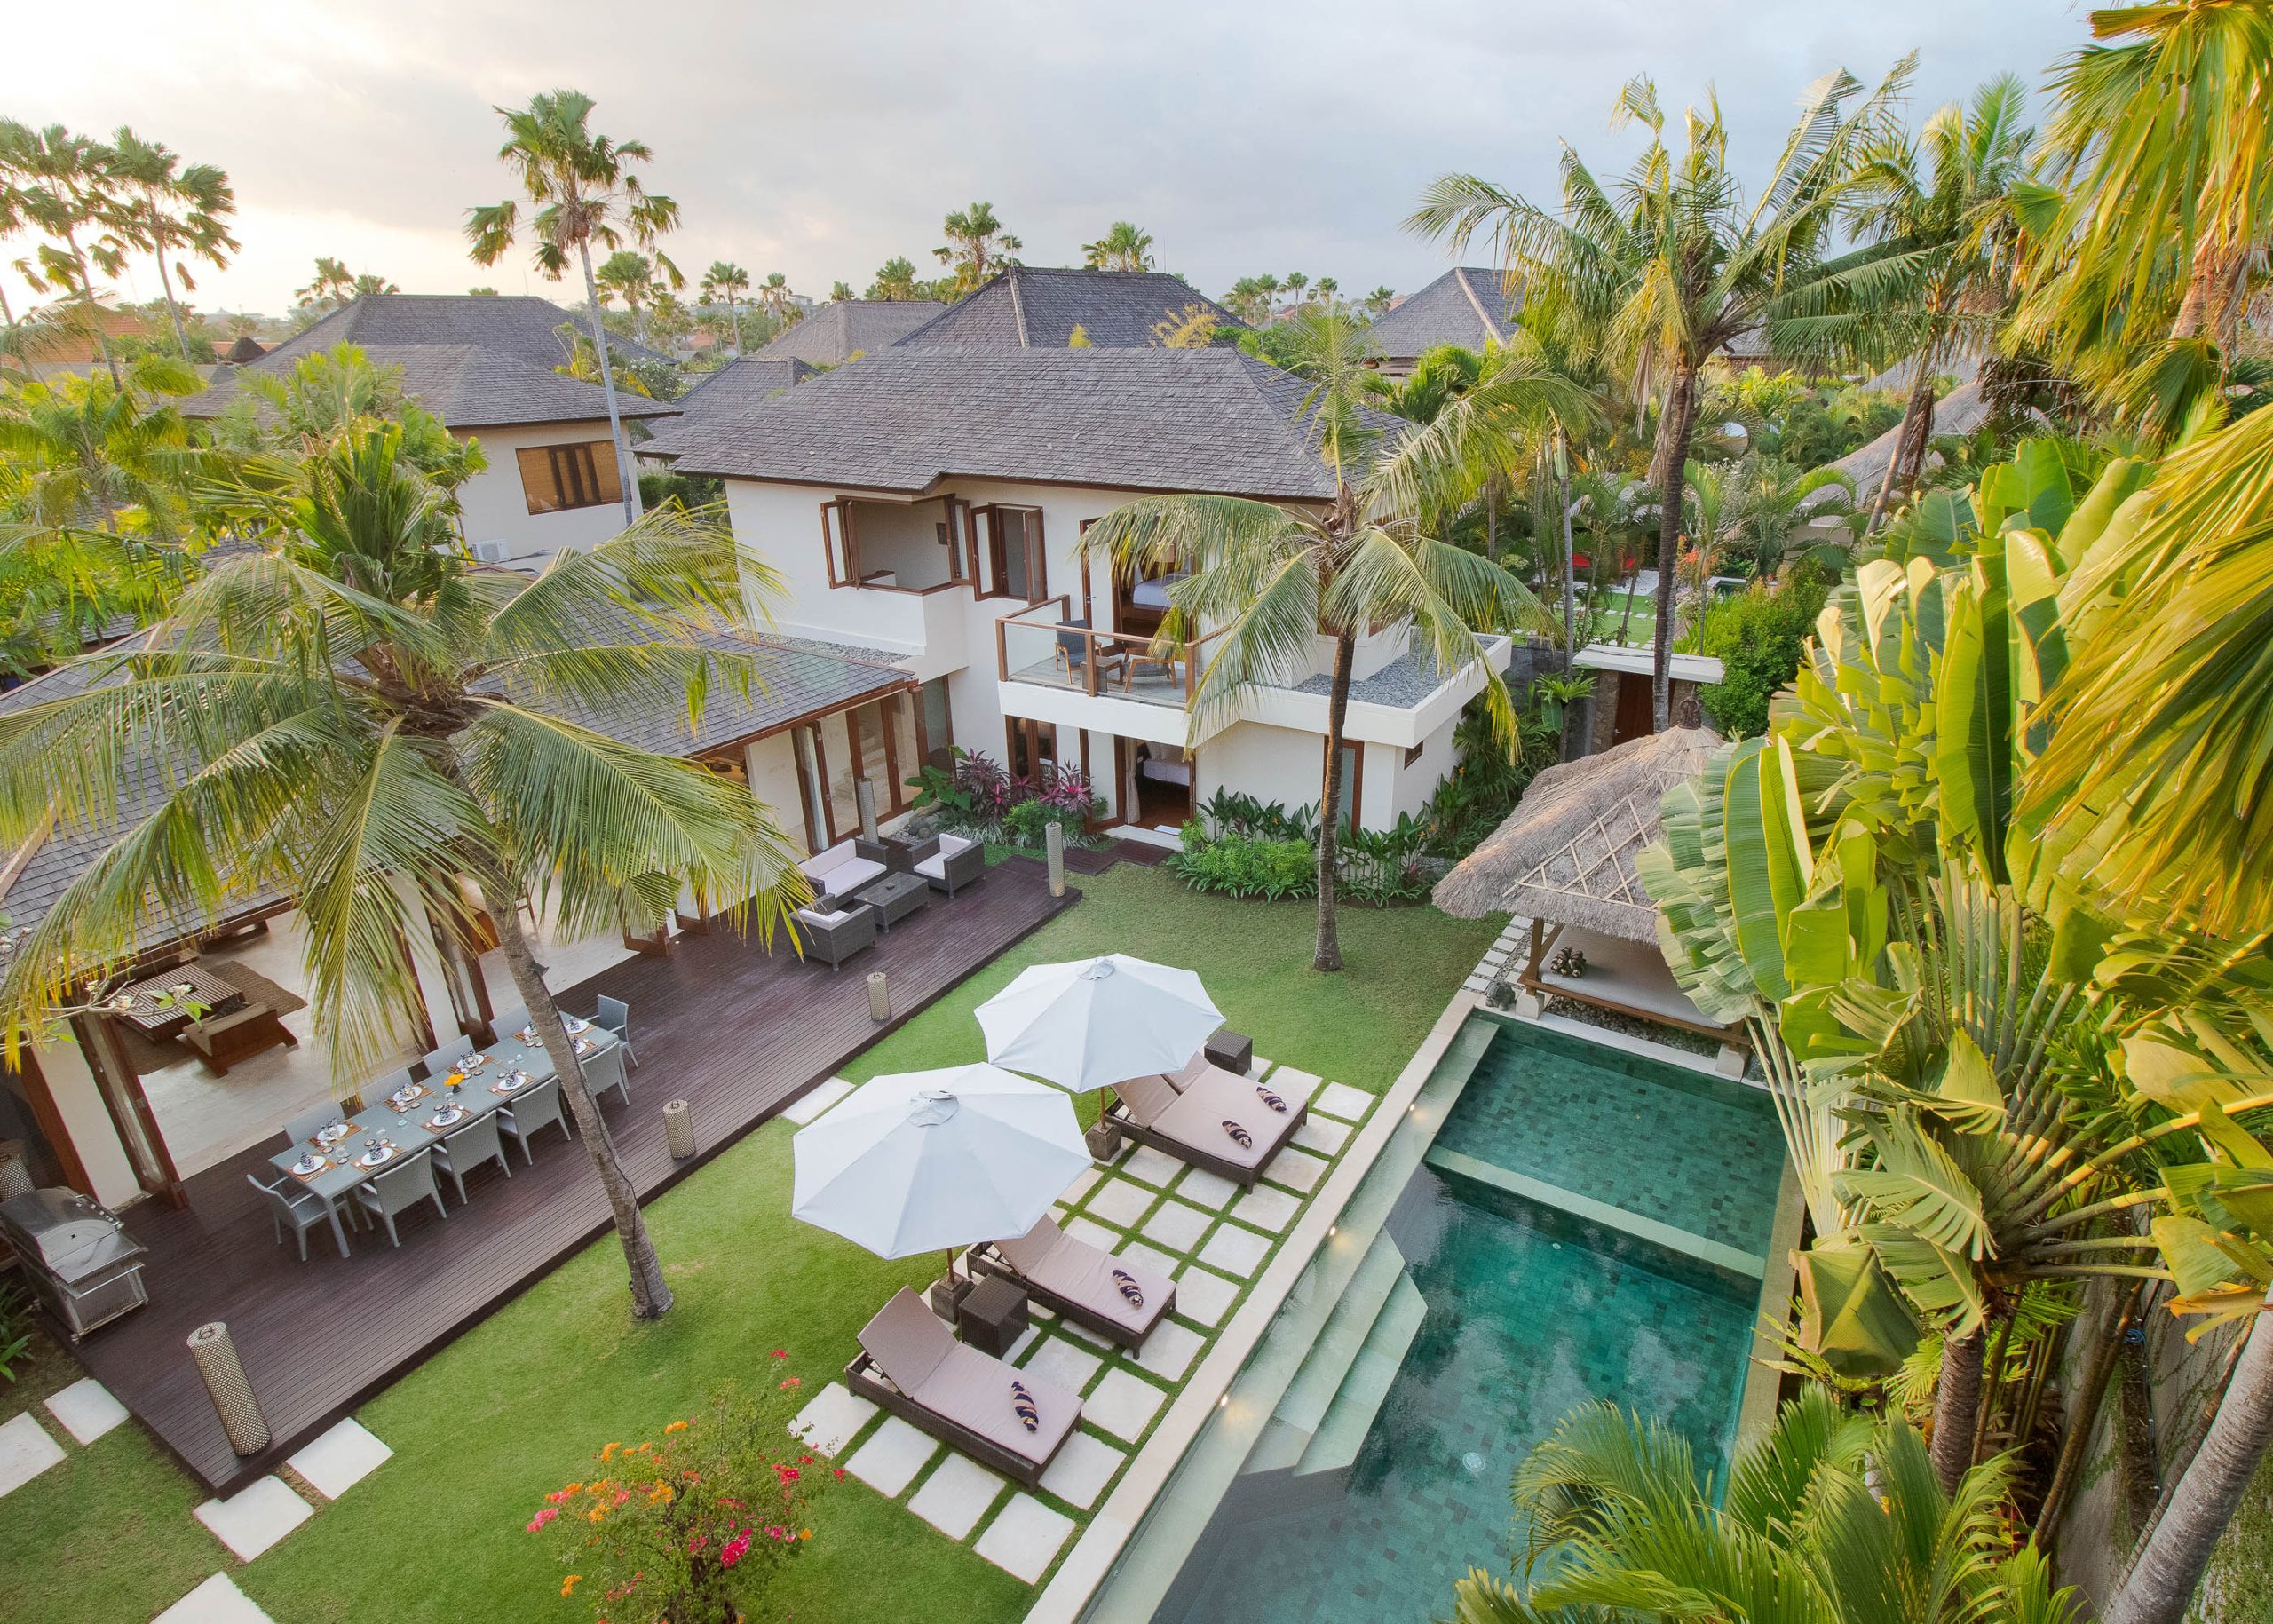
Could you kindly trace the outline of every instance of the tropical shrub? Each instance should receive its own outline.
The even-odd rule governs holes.
[[[1311,803],[1290,812],[1283,804],[1263,802],[1257,797],[1221,788],[1200,808],[1207,825],[1216,835],[1236,835],[1265,840],[1294,840],[1314,844],[1318,832],[1317,803]]]
[[[1295,839],[1267,839],[1233,832],[1214,836],[1196,820],[1184,826],[1182,848],[1164,865],[1192,890],[1215,892],[1239,899],[1258,898],[1268,900],[1306,899],[1316,896],[1318,852],[1311,842]]]
[[[1804,559],[1787,569],[1779,583],[1761,583],[1711,605],[1701,618],[1699,639],[1702,653],[1722,660],[1723,681],[1702,688],[1699,696],[1702,708],[1719,732],[1728,738],[1753,737],[1767,729],[1769,698],[1793,678],[1802,661],[1805,643],[1826,601],[1830,585],[1817,565]]]

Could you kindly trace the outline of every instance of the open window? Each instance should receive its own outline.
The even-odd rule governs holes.
[[[1042,512],[1038,508],[989,504],[974,511],[982,543],[977,551],[978,598],[1010,598],[1034,604],[1049,596]]]
[[[967,580],[969,505],[952,496],[910,503],[842,497],[820,504],[830,584],[923,594],[959,585]]]
[[[528,511],[531,515],[618,503],[622,500],[614,446],[606,440],[519,448],[515,454]]]

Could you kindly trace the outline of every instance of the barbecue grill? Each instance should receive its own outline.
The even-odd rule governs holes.
[[[75,1341],[148,1300],[141,1272],[147,1248],[130,1237],[116,1216],[87,1196],[66,1188],[44,1188],[0,1201],[0,1234],[16,1253],[35,1295],[55,1315]]]

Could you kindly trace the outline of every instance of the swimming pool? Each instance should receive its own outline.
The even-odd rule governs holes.
[[[1159,1618],[1190,1624],[1419,1624],[1451,1614],[1452,1584],[1470,1565],[1505,1573],[1510,1534],[1509,1477],[1523,1455],[1574,1406],[1604,1397],[1669,1420],[1718,1470],[1732,1447],[1762,1281],[1726,1265],[1730,1257],[1766,1251],[1784,1157],[1770,1103],[1754,1090],[1533,1026],[1501,1023],[1437,1134],[1429,1165],[1410,1173],[1379,1240],[1398,1252],[1425,1308],[1351,1463],[1325,1494],[1295,1478],[1250,1479],[1262,1492],[1228,1497]],[[1558,1189],[1586,1198],[1579,1213],[1549,1203]]]

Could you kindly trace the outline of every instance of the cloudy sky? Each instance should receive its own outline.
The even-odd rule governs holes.
[[[1214,294],[1247,273],[1331,274],[1348,291],[1420,286],[1449,261],[1398,226],[1429,178],[1461,169],[1548,198],[1563,139],[1604,170],[1631,152],[1635,138],[1606,130],[1609,103],[1628,75],[1651,73],[1671,107],[1717,92],[1740,154],[1754,172],[1773,151],[1806,83],[1838,65],[1873,81],[1905,50],[1922,51],[1914,99],[1921,114],[2001,70],[2037,85],[2047,63],[2083,39],[2083,7],[2056,0],[1548,0],[1119,5],[1036,3],[785,4],[777,0],[683,0],[660,7],[558,0],[541,7],[478,0],[107,0],[92,12],[26,5],[8,27],[11,73],[0,115],[103,133],[123,123],[234,177],[242,250],[230,270],[200,276],[204,307],[283,311],[319,253],[389,276],[408,291],[557,291],[516,258],[490,271],[469,264],[461,231],[465,208],[508,194],[495,107],[566,84],[596,98],[598,128],[655,149],[644,178],[684,211],[668,250],[692,273],[723,256],[820,297],[840,277],[862,289],[884,258],[905,253],[930,274],[942,214],[977,198],[990,200],[1034,263],[1079,263],[1080,245],[1125,218],[1154,234],[1160,262]],[[155,275],[139,265],[119,285],[128,297],[154,297]]]

